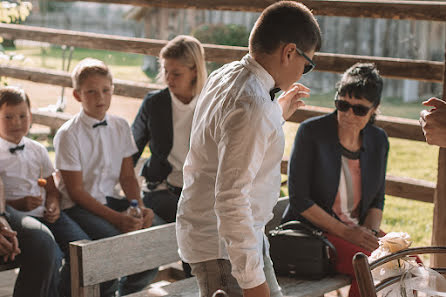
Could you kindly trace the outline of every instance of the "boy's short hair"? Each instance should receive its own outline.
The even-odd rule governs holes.
[[[97,59],[89,58],[85,58],[79,62],[73,70],[71,75],[72,81],[72,85],[75,90],[78,90],[82,84],[89,76],[96,75],[100,75],[105,76],[109,78],[111,82],[113,81],[111,73],[109,69],[106,64],[102,61]]]
[[[30,101],[28,96],[22,88],[11,86],[7,86],[5,87],[1,87],[0,90],[0,108],[4,105],[17,105],[25,101],[27,105],[30,110]]]
[[[353,98],[364,98],[373,104],[374,107],[379,106],[381,99],[381,95],[383,87],[383,80],[374,63],[356,63],[344,72],[341,79],[337,84],[337,95],[343,96],[348,95]]]
[[[317,21],[309,9],[304,5],[300,3],[291,1],[281,1],[267,7],[260,16],[251,32],[249,43],[250,51],[254,53],[265,53],[270,54],[276,50],[282,43],[294,43],[301,50],[305,52],[314,49],[319,52],[321,45],[321,32]]]

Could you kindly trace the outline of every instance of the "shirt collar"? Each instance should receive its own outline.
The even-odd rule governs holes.
[[[94,124],[101,122],[108,119],[108,114],[105,115],[104,119],[100,120],[98,120],[89,116],[85,113],[83,109],[82,109],[79,115],[79,117],[82,122],[88,126],[92,128]]]
[[[241,60],[241,64],[243,65],[253,73],[255,74],[265,88],[268,98],[270,98],[269,91],[274,88],[275,84],[275,82],[273,78],[266,70],[266,69],[261,66],[250,54],[246,54]]]
[[[168,89],[172,100],[172,104],[175,104],[179,109],[184,110],[194,110],[197,103],[197,101],[198,95],[194,96],[191,101],[187,104],[185,104],[181,101]]]
[[[14,148],[18,146],[24,145],[25,143],[25,137],[22,137],[21,141],[17,144],[10,142],[6,140],[1,137],[0,138],[0,147],[2,151],[5,150],[9,150],[10,148]]]

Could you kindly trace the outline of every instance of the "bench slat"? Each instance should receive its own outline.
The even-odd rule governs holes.
[[[80,285],[85,287],[91,285],[96,284],[119,277],[143,271],[180,260],[178,253],[178,247],[176,242],[175,225],[174,223],[163,225],[150,228],[103,239],[87,242],[73,242],[69,245],[77,246],[81,255],[78,256],[80,262],[79,265],[82,272],[79,281]]]
[[[314,281],[305,280],[301,280],[293,278],[279,277],[278,281],[282,289],[283,296],[296,297],[300,297],[321,296],[339,288],[350,284],[350,280],[347,276],[337,275],[332,277],[327,277],[323,279]],[[157,288],[153,288],[129,295],[126,297],[153,297],[157,296],[194,297],[198,295],[198,288],[195,278],[188,278],[188,279],[177,281],[166,286]]]
[[[308,280],[300,280],[293,278],[278,277],[278,281],[282,289],[282,293],[286,296],[301,297],[319,296],[323,296],[324,294],[348,285],[350,285],[351,281],[349,277],[342,275],[336,275],[332,277],[327,277],[320,280],[316,280],[312,281]]]

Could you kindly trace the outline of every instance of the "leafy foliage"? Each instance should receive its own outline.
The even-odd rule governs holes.
[[[30,13],[33,5],[29,2],[23,2],[20,0],[15,1],[0,1],[0,23],[20,23],[24,21],[28,17]],[[8,60],[13,58],[13,56],[4,54],[4,47],[0,44],[0,59],[4,59]],[[0,76],[0,85],[6,85],[6,81],[5,78]],[[2,36],[0,36],[0,43],[4,42]]]
[[[25,20],[29,15],[33,5],[29,2],[23,2],[20,0],[16,1],[0,1],[0,22],[5,23],[19,23]]]
[[[197,38],[200,42],[213,44],[235,46],[248,46],[249,32],[244,26],[232,24],[227,25],[221,24],[205,24],[200,26],[193,30],[192,35]],[[218,68],[223,64],[212,62],[207,63],[209,73]]]
[[[221,24],[205,24],[200,26],[193,30],[192,35],[202,42],[205,43],[234,46],[248,46],[249,31],[243,26],[232,24],[227,25]]]

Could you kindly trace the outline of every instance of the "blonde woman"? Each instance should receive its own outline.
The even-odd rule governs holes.
[[[143,188],[144,203],[166,222],[175,222],[177,203],[182,188],[183,180],[182,168],[189,149],[189,142],[192,120],[198,96],[207,78],[207,74],[204,57],[204,49],[198,40],[190,36],[180,35],[168,42],[160,53],[160,69],[159,80],[168,87],[162,90],[150,92],[146,95],[132,126],[132,130],[138,151],[133,157],[135,164],[141,155],[146,145],[150,148],[151,156],[142,167],[141,174],[145,179],[145,184]]]

